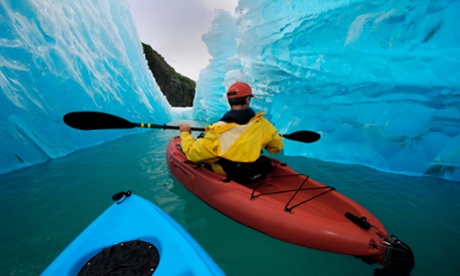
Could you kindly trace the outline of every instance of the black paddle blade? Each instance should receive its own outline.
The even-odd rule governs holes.
[[[128,121],[122,118],[109,114],[105,113],[88,111],[89,112],[72,112],[67,114],[63,117],[64,123],[73,128],[81,130],[87,130],[110,129],[120,129],[133,128],[137,126],[137,124]]]
[[[282,134],[281,136],[287,139],[300,142],[307,143],[312,143],[318,141],[321,137],[322,136],[318,133],[311,131],[301,130],[303,131],[292,132],[294,133],[288,134]]]

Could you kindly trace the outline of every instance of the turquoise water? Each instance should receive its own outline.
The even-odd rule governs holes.
[[[169,141],[177,132],[156,130],[130,136],[33,167],[0,176],[0,242],[2,246],[0,253],[0,275],[38,275],[83,229],[112,203],[111,195],[119,191],[130,189],[135,193],[155,203],[177,220],[208,252],[228,275],[372,275],[376,266],[370,266],[353,257],[307,249],[279,241],[241,225],[219,213],[195,197],[170,175],[165,162],[165,150]],[[411,246],[416,258],[416,267],[411,275],[460,275],[460,265],[455,256],[460,245],[460,183],[450,182],[438,179],[410,177],[381,173],[364,167],[327,163],[312,159],[277,156],[297,170],[336,189],[361,204],[377,216],[389,231]]]

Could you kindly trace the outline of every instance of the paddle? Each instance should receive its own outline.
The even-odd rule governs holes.
[[[134,123],[114,115],[106,113],[89,111],[84,111],[80,112],[73,112],[66,114],[63,118],[64,122],[69,126],[76,129],[83,130],[119,129],[126,129],[138,127],[145,128],[154,128],[166,130],[167,129],[174,129],[178,130],[179,126],[162,125],[156,124]],[[318,141],[321,137],[319,133],[303,130],[287,134],[279,134],[283,137],[290,140],[306,143],[310,143]],[[191,131],[204,131],[204,128],[192,127]]]

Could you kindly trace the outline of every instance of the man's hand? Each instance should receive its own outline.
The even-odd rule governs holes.
[[[185,132],[191,133],[191,128],[189,124],[181,124],[180,123],[179,128],[180,133]]]

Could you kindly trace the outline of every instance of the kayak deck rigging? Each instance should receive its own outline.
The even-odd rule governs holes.
[[[303,174],[291,174],[287,175],[283,175],[269,176],[264,179],[265,181],[271,179],[293,177],[304,176],[304,179],[298,188],[290,189],[286,189],[268,192],[260,192],[256,194],[257,190],[264,181],[257,182],[251,194],[251,200],[254,200],[259,197],[267,195],[272,195],[286,193],[290,193],[294,192],[293,194],[286,204],[284,208],[285,211],[292,213],[294,212],[293,209],[308,202],[312,200],[328,193],[336,190],[335,188],[330,186],[314,187],[303,187],[309,178],[310,177]],[[306,199],[305,199],[298,203],[289,206],[301,190],[302,191],[311,191],[313,190],[323,190],[323,191]]]

